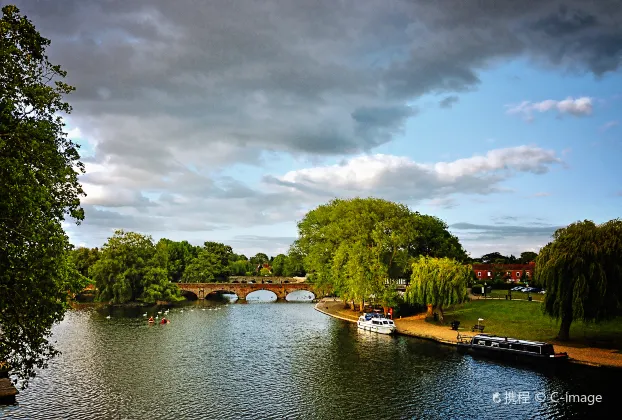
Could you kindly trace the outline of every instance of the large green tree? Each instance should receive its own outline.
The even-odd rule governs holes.
[[[472,276],[472,266],[447,258],[432,258],[425,256],[421,256],[412,265],[411,281],[405,293],[406,299],[409,303],[428,306],[428,315],[431,315],[434,310],[438,311],[441,322],[443,321],[443,311],[447,306],[464,302],[468,299],[467,285]]]
[[[456,238],[447,231],[443,222],[436,218],[410,211],[406,206],[377,198],[358,198],[349,200],[334,200],[311,211],[298,223],[299,237],[292,247],[304,257],[304,266],[318,287],[328,286],[344,299],[361,303],[371,295],[378,297],[385,296],[387,280],[401,278],[410,275],[409,259],[417,255],[450,256],[464,260],[467,256]]]
[[[272,264],[272,274],[275,276],[283,276],[285,271],[285,265],[286,267],[288,257],[284,254],[277,254],[279,255],[275,256],[271,264]]]
[[[14,5],[3,6],[0,24],[0,360],[6,361],[25,387],[29,378],[34,377],[36,367],[44,367],[48,359],[58,353],[48,340],[52,325],[62,319],[66,308],[67,292],[81,282],[76,281],[76,271],[69,259],[70,244],[61,224],[68,215],[78,222],[84,218],[79,199],[84,195],[77,176],[84,171],[79,159],[78,147],[67,138],[61,116],[70,112],[71,108],[62,98],[74,89],[61,81],[67,75],[60,67],[49,62],[45,51],[51,41],[42,37],[30,21]]]
[[[117,304],[129,302],[140,301],[152,303],[158,300],[174,301],[179,300],[180,292],[176,285],[170,282],[167,269],[168,257],[167,243],[160,242],[155,246],[151,237],[140,233],[118,230],[102,247],[99,260],[91,267],[89,274],[96,283],[98,291],[98,300]]]
[[[99,258],[99,249],[97,248],[78,247],[78,248],[72,250],[70,254],[73,263],[75,267],[81,275],[88,278],[89,276],[89,271],[90,267],[94,265]]]
[[[176,282],[181,281],[184,272],[186,268],[197,255],[198,251],[201,248],[191,244],[187,241],[174,241],[164,238],[158,242],[158,244],[162,243],[166,244],[168,258],[167,267],[168,275],[171,281]]]
[[[544,286],[546,290],[544,309],[549,315],[561,321],[558,339],[567,341],[570,336],[570,326],[575,320],[590,321],[599,321],[609,319],[618,314],[622,300],[622,220],[616,219],[600,225],[588,220],[574,223],[555,232],[553,241],[542,248],[536,260],[536,275],[538,282]]]

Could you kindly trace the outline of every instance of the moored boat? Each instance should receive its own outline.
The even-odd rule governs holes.
[[[510,360],[530,362],[543,362],[547,364],[562,362],[567,361],[568,357],[567,353],[563,352],[556,353],[552,344],[543,342],[531,341],[485,334],[478,334],[474,336],[461,336],[459,333],[457,341],[458,350],[476,355],[480,355]]]
[[[368,331],[374,332],[382,334],[392,334],[396,331],[396,327],[393,321],[387,318],[382,315],[375,313],[366,313],[360,316],[357,322],[358,328],[363,330]]]

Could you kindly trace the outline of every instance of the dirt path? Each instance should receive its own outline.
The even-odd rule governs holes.
[[[439,326],[425,322],[425,314],[395,319],[398,334],[433,340],[443,344],[456,345],[457,332],[453,330],[448,326]],[[612,367],[622,368],[622,354],[619,350],[588,347],[574,347],[553,343],[557,352],[567,352],[572,362],[588,365]],[[356,322],[359,315],[358,311],[353,311],[349,309],[345,309],[342,301],[330,299],[322,299],[316,306],[316,310],[331,316],[351,322]],[[469,335],[473,334],[460,328],[459,332]]]

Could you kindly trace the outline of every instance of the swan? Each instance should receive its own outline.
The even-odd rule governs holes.
[[[147,313],[145,313],[141,316],[146,317],[147,315]]]
[[[109,315],[105,318],[107,319],[111,319],[111,316]]]

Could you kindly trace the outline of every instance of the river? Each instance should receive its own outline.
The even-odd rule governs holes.
[[[572,367],[556,374],[459,355],[454,348],[408,337],[389,337],[359,332],[354,325],[328,317],[314,310],[311,303],[225,303],[210,301],[197,301],[169,311],[169,325],[148,325],[141,309],[73,310],[52,331],[62,353],[18,395],[18,405],[0,407],[0,417],[14,418],[143,419],[291,419],[522,418],[580,418],[611,413],[612,399],[620,378],[619,372],[590,368]],[[562,401],[566,395],[601,394],[605,401],[592,404]]]

